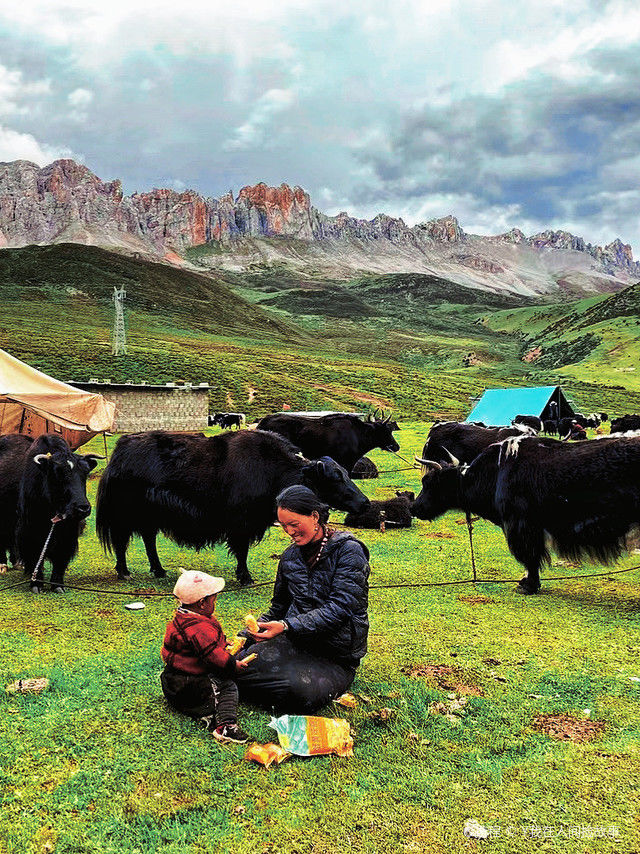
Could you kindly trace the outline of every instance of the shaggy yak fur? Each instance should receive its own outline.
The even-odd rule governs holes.
[[[394,527],[406,528],[412,525],[411,505],[415,498],[415,494],[410,491],[396,491],[396,497],[382,501],[382,500],[371,501],[370,506],[360,513],[349,512],[346,516],[344,522],[348,527],[379,529],[381,522],[381,512],[385,513],[385,523],[389,523]]]
[[[25,575],[32,575],[54,520],[57,520],[44,559],[52,564],[51,589],[55,592],[64,593],[64,576],[68,565],[78,550],[78,541],[91,510],[86,494],[87,477],[101,456],[93,454],[82,455],[72,452],[67,443],[60,435],[43,434],[30,445],[24,458],[24,467],[19,487],[17,511],[16,542],[18,556],[24,564]],[[32,592],[39,593],[44,586],[43,568],[41,565],[31,587]]]
[[[574,560],[587,557],[605,565],[613,562],[625,551],[627,534],[640,520],[640,439],[604,438],[600,441],[569,444],[549,438],[522,437],[493,445],[477,457],[471,465],[461,467],[427,464],[422,489],[411,510],[418,518],[432,520],[453,508],[481,516],[502,528],[512,554],[528,571],[519,584],[523,593],[536,593],[540,586],[539,572],[541,564],[550,560],[549,545],[562,557]]]
[[[521,424],[532,428],[535,433],[541,432],[543,428],[543,422],[540,417],[532,415],[517,415],[512,421],[513,425]]]
[[[281,490],[293,484],[307,484],[325,503],[342,510],[361,510],[369,501],[349,479],[345,470],[327,456],[312,462],[305,460],[289,441],[273,433],[243,430],[211,437],[177,434],[160,431],[127,435],[120,437],[100,482],[97,502],[96,529],[103,548],[116,554],[116,572],[122,579],[130,576],[126,561],[127,546],[134,533],[142,537],[152,572],[157,578],[165,575],[156,551],[156,535],[160,531],[180,545],[199,549],[224,541],[237,561],[236,575],[241,584],[253,583],[247,567],[249,545],[260,541],[276,518],[276,497]]]
[[[339,414],[316,417],[281,414],[273,414],[265,417],[258,422],[257,429],[276,433],[290,440],[308,458],[315,459],[325,455],[330,456],[350,473],[358,459],[376,447],[391,452],[398,451],[400,446],[394,439],[392,429],[398,425],[388,419],[365,421],[356,416]]]
[[[524,425],[508,427],[482,427],[475,424],[451,421],[440,422],[432,426],[422,452],[422,458],[437,462],[450,464],[452,460],[451,455],[456,458],[459,463],[471,463],[479,453],[492,444],[514,436],[532,435],[533,431]]]
[[[17,564],[15,544],[19,487],[24,470],[27,454],[33,442],[31,437],[19,434],[11,434],[0,437],[0,565],[3,570],[7,570],[7,555],[13,566]]]
[[[640,430],[640,415],[626,415],[611,421],[610,428],[610,433],[624,433],[624,432]]]

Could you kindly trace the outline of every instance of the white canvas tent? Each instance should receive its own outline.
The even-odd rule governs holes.
[[[102,395],[80,391],[35,369],[0,349],[0,435],[11,433],[22,433],[36,437],[47,432],[56,432],[63,436],[74,449],[82,445],[95,435],[112,429],[115,413],[115,404],[106,400]]]

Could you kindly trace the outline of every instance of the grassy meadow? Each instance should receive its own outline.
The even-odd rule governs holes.
[[[550,577],[604,571],[602,567],[553,565],[543,571],[539,596],[519,596],[512,581],[521,575],[499,529],[481,520],[474,529],[478,575],[490,583],[384,589],[385,584],[464,581],[471,577],[468,535],[460,513],[451,513],[432,524],[416,520],[409,531],[360,532],[371,551],[370,643],[352,690],[359,698],[357,709],[329,706],[321,714],[346,718],[354,731],[354,758],[293,758],[269,770],[243,761],[243,747],[220,746],[194,723],[167,708],[159,684],[161,640],[173,610],[172,597],[147,599],[144,611],[130,612],[122,606],[150,589],[170,594],[179,566],[225,575],[229,585],[218,601],[218,614],[229,635],[240,627],[248,610],[258,615],[269,600],[270,586],[239,590],[224,547],[196,554],[159,537],[159,552],[169,577],[157,581],[150,576],[140,541],[130,549],[131,582],[116,581],[112,559],[100,551],[91,520],[66,580],[101,592],[32,595],[23,587],[4,592],[0,666],[5,684],[20,677],[49,676],[50,688],[39,696],[1,696],[0,853],[105,852],[333,854],[337,852],[448,852],[487,850],[498,852],[631,852],[640,850],[640,826],[637,811],[640,780],[640,572],[550,581]],[[379,450],[371,454],[381,470],[395,470],[360,484],[369,497],[386,497],[402,487],[419,491],[419,472]],[[249,566],[257,582],[270,582],[287,539],[276,527],[250,553]],[[401,454],[408,458],[420,451],[429,425],[418,421],[400,424]],[[274,740],[267,713],[242,705],[241,724],[261,742]],[[475,818],[493,833],[484,843],[466,839],[461,831],[468,818]],[[535,723],[544,715],[559,715],[555,738]],[[89,482],[92,505],[102,464]],[[634,567],[640,559],[632,554],[615,568]],[[593,729],[593,740],[576,740],[583,729]],[[109,595],[108,590],[127,590],[128,596]],[[95,440],[86,448],[100,452],[101,443]],[[0,583],[20,580],[12,571]]]

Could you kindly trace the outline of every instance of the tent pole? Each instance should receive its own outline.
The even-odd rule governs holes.
[[[108,455],[107,448],[106,433],[104,430],[102,434],[103,436],[103,440],[105,456],[106,461],[108,462]]]
[[[21,434],[23,428],[26,415],[26,408],[23,408],[23,410],[20,425],[18,432],[19,433]]]

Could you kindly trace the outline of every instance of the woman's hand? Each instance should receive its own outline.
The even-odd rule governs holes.
[[[284,624],[280,621],[270,621],[266,622],[258,622],[259,629],[259,633],[250,633],[258,642],[268,640],[273,638],[280,634],[284,631]]]

